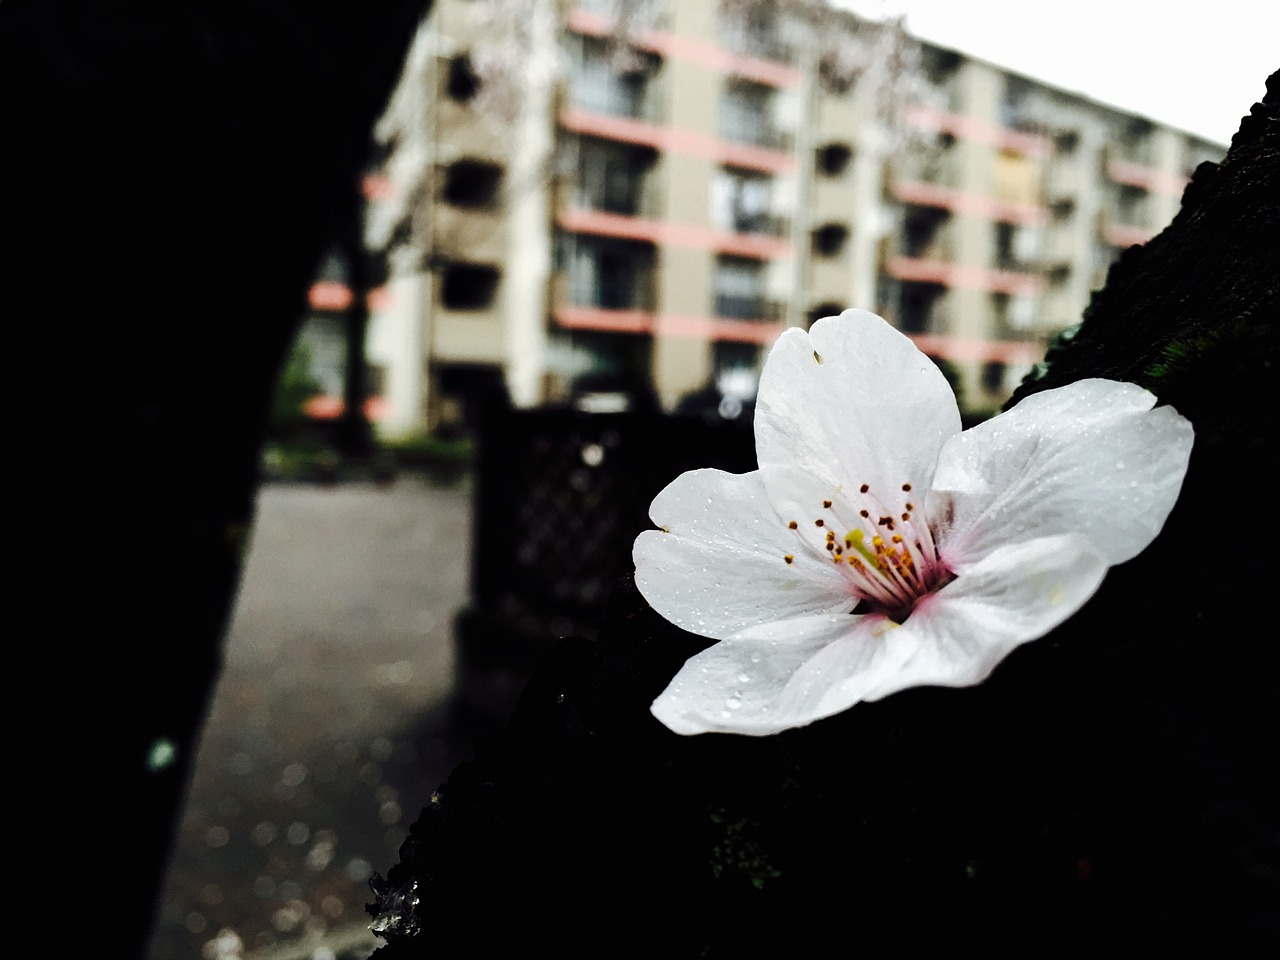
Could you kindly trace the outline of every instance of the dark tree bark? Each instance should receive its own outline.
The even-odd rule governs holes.
[[[374,122],[390,91],[426,0],[325,3],[286,0],[99,3],[9,0],[0,7],[0,88],[3,94],[6,278],[11,357],[39,373],[9,423],[30,422],[35,436],[10,430],[10,445],[31,485],[17,502],[35,523],[22,560],[35,575],[21,634],[33,694],[54,711],[55,746],[37,751],[56,773],[54,830],[65,853],[59,887],[110,918],[92,938],[123,957],[141,955],[206,702],[220,665],[221,638],[250,528],[261,442],[274,382],[305,308],[306,289],[356,190]]]
[[[1090,376],[1139,382],[1193,421],[1197,438],[1182,495],[1162,534],[1140,557],[1112,571],[1092,601],[1052,634],[1019,649],[976,689],[912,689],[775,738],[675,737],[648,715],[649,703],[705,640],[681,632],[650,611],[629,580],[621,582],[599,642],[563,640],[534,676],[504,737],[453,774],[417,820],[371,910],[390,937],[379,957],[408,958],[482,942],[493,952],[543,946],[562,955],[711,956],[845,956],[872,946],[1016,946],[1023,955],[1100,941],[1186,948],[1205,937],[1218,952],[1280,941],[1280,802],[1273,760],[1280,723],[1280,651],[1266,602],[1277,581],[1278,517],[1267,501],[1280,465],[1276,430],[1280,333],[1280,73],[1242,125],[1223,164],[1198,169],[1175,221],[1146,247],[1130,249],[1113,268],[1073,339],[1053,350],[1046,370],[1013,398]]]

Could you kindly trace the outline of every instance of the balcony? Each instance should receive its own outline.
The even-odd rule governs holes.
[[[1010,189],[1008,177],[997,177],[997,194],[993,196],[960,189],[954,185],[960,182],[957,164],[949,151],[942,150],[922,157],[905,159],[885,168],[885,194],[910,205],[966,214],[1009,223],[1038,223],[1046,218],[1046,211],[1039,203],[1034,190],[1026,188],[1031,179],[1023,175],[1016,189]]]
[[[772,177],[731,169],[721,169],[717,174],[712,187],[711,204],[711,221],[718,229],[737,234],[755,234],[775,237],[786,235],[787,222],[770,211],[773,205],[773,181]]]
[[[653,121],[658,120],[651,83],[662,61],[655,56],[639,51],[630,51],[627,60],[621,63],[616,61],[605,41],[595,37],[577,36],[570,50],[569,100],[572,106],[588,112],[626,118]]]
[[[765,267],[760,261],[731,256],[722,256],[717,261],[713,281],[714,294],[713,313],[718,318],[756,321],[780,319],[781,311],[765,297]]]
[[[1158,231],[1146,226],[1119,219],[1102,211],[1098,218],[1098,232],[1101,239],[1109,246],[1122,249],[1131,246],[1144,244],[1154,237]]]
[[[720,42],[725,49],[733,53],[748,57],[779,62],[789,62],[792,58],[792,51],[781,39],[781,26],[776,15],[765,5],[758,5],[752,8],[724,12],[721,17],[720,30]]]
[[[1113,145],[1108,147],[1104,155],[1103,168],[1106,176],[1116,184],[1150,192],[1176,196],[1181,194],[1187,183],[1186,177],[1150,166],[1148,162],[1135,159],[1132,152]],[[1145,153],[1136,154],[1145,157]]]
[[[656,159],[656,153],[653,149],[636,147],[588,138],[578,138],[569,148],[568,164],[572,164],[576,176],[568,191],[570,204],[575,208],[633,217],[652,213],[656,208],[649,173]]]
[[[941,109],[932,105],[918,104],[908,108],[905,114],[906,121],[919,129],[946,134],[1032,157],[1041,157],[1049,152],[1051,145],[1049,138],[1041,134],[1008,129],[980,118]]]
[[[763,85],[741,81],[727,84],[720,106],[719,123],[719,134],[725,140],[736,143],[781,150],[788,146],[787,138],[773,127],[773,90]]]
[[[762,295],[740,295],[720,293],[715,296],[714,311],[716,316],[725,319],[780,322],[786,309],[778,302],[769,300]]]
[[[563,295],[569,304],[611,311],[652,311],[654,302],[654,249],[650,245],[613,239],[565,234],[560,239],[560,258],[566,269],[568,286]]]

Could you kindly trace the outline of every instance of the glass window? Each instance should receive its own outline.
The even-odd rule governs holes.
[[[759,233],[772,232],[771,204],[772,178],[765,175],[727,169],[719,170],[712,186],[711,200],[712,206],[712,221],[719,229],[741,233]]]

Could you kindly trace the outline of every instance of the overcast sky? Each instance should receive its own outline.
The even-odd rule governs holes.
[[[1021,73],[1226,144],[1251,105],[1264,96],[1266,76],[1280,68],[1280,3],[1275,0],[1166,0],[1059,0],[1049,3],[1026,0],[835,0],[840,4],[873,16],[906,13],[908,30],[921,38],[977,56]]]

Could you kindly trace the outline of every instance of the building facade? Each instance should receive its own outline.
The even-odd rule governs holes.
[[[830,78],[801,26],[728,13],[718,0],[649,3],[644,18],[620,26],[612,3],[526,0],[505,113],[485,104],[476,62],[493,31],[476,2],[436,0],[379,131],[387,161],[367,182],[370,246],[387,251],[389,280],[375,296],[367,348],[385,433],[416,433],[461,419],[471,389],[501,379],[517,404],[655,402],[670,410],[701,390],[750,393],[766,347],[785,329],[856,305],[876,310],[953,369],[965,409],[998,407],[1055,334],[1074,323],[1120,249],[1149,239],[1171,219],[1191,170],[1201,161],[1222,159],[1224,147],[1079,97],[951,50],[921,46],[915,95],[897,105],[895,123],[912,133],[909,149],[889,136],[870,84]]]

